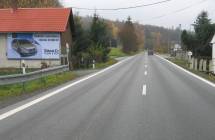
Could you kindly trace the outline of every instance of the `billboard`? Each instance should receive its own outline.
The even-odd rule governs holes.
[[[8,59],[60,59],[60,34],[58,33],[10,33],[12,34],[8,34],[7,41],[7,55]]]

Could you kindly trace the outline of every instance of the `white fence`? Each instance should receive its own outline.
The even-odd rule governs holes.
[[[188,61],[189,68],[192,69],[197,70],[203,72],[214,73],[214,70],[213,69],[215,66],[213,63],[212,58],[193,58],[195,57],[189,58],[187,52],[182,51],[177,53],[176,54],[176,58],[179,59],[183,59]]]
[[[189,64],[189,68],[192,69],[197,70],[203,72],[208,72],[212,73],[213,71],[213,67],[212,60],[203,59],[191,58],[192,59],[188,60]]]

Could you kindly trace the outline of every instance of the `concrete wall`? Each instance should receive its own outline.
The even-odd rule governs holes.
[[[20,62],[21,64],[20,60],[8,60],[7,57],[7,34],[4,34],[0,33],[0,68],[20,68]],[[49,66],[53,66],[60,65],[60,60],[26,60],[25,63],[26,61],[26,66],[29,68],[41,68],[41,62],[46,62]]]

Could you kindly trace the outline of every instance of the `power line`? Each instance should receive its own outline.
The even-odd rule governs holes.
[[[121,10],[134,9],[144,7],[156,5],[169,2],[169,1],[173,1],[171,0],[164,0],[162,1],[156,2],[148,4],[144,4],[133,6],[126,7],[112,8],[96,8],[96,10],[103,11],[116,11]],[[91,8],[77,7],[70,7],[74,9],[85,10],[95,10],[95,8]]]
[[[189,5],[180,9],[174,11],[168,14],[166,14],[154,17],[151,19],[159,19],[167,16],[173,14],[182,12],[188,9],[198,5],[202,3],[208,1],[206,0],[202,0],[197,3]]]

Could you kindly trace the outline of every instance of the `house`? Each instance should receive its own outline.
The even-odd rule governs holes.
[[[178,56],[182,55],[183,52],[182,49],[181,45],[177,44],[173,44],[175,45],[171,47],[170,52],[171,56],[175,56],[173,57]]]
[[[74,30],[74,26],[72,10],[68,8],[12,8],[10,9],[0,9],[0,68],[6,68],[10,67],[17,68],[21,67],[21,61],[24,60],[27,67],[32,68],[40,68],[42,64],[46,63],[49,66],[63,65],[68,63],[68,56],[70,57],[72,55],[67,55],[67,51],[71,49],[72,45],[72,39]],[[69,49],[66,49],[66,46],[69,46]]]

